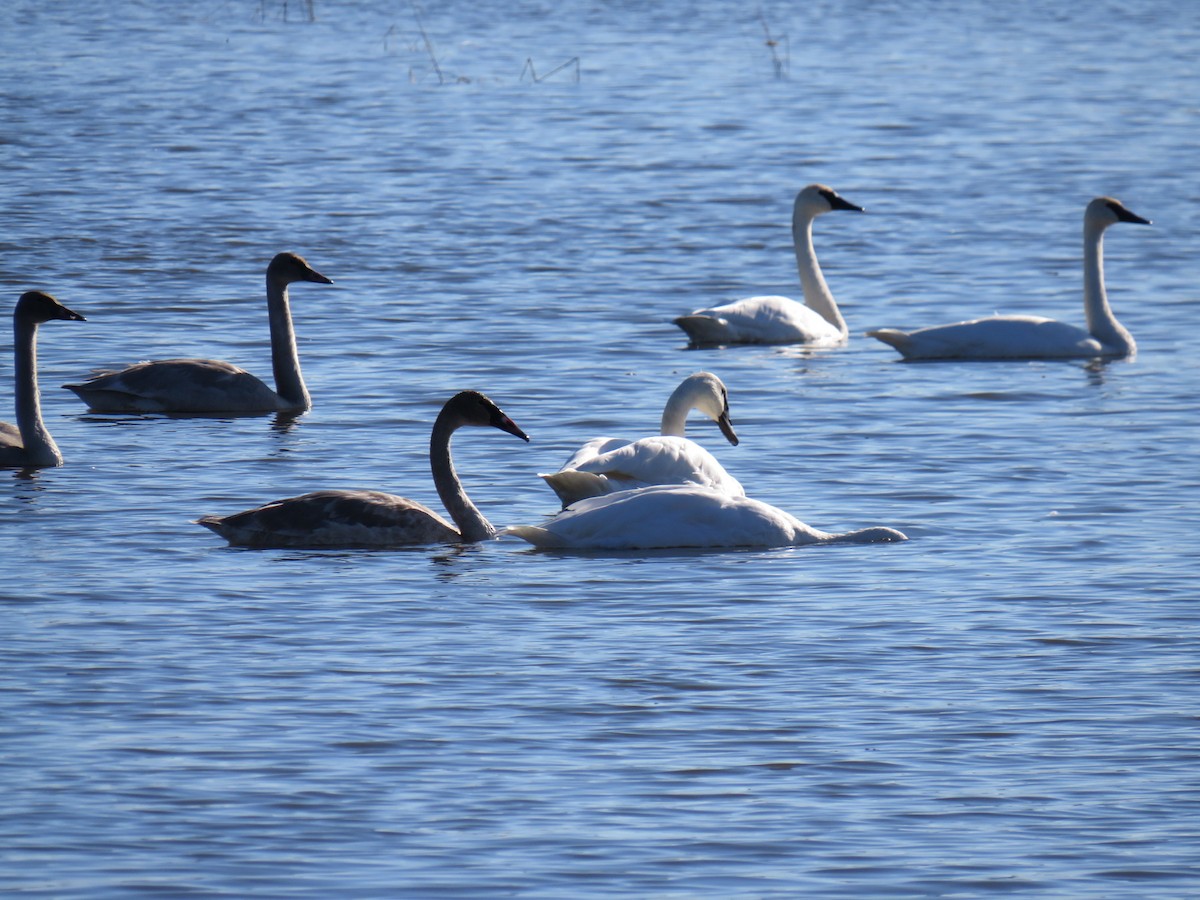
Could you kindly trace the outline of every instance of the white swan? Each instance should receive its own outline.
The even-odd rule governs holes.
[[[580,499],[653,484],[696,484],[741,497],[745,490],[707,450],[684,436],[687,415],[694,408],[715,421],[728,441],[735,446],[739,443],[730,421],[726,387],[715,374],[700,371],[688,377],[673,391],[664,408],[659,435],[630,442],[615,438],[597,437],[585,443],[557,473],[541,474],[566,506]]]
[[[751,498],[731,496],[702,487],[686,485],[664,485],[624,491],[577,502],[541,526],[514,526],[503,531],[542,548],[620,550],[632,549],[774,547],[814,544],[890,542],[907,540],[903,532],[879,526],[841,534],[828,533],[810,527],[783,510]]]
[[[41,414],[39,389],[37,379],[37,329],[40,324],[54,320],[85,321],[84,316],[70,310],[50,295],[39,291],[30,291],[21,295],[15,307],[13,316],[16,425],[0,422],[0,467],[54,467],[63,465],[63,457],[46,427]]]
[[[701,310],[677,318],[673,321],[686,332],[692,344],[701,345],[744,343],[765,344],[802,343],[817,346],[835,346],[848,338],[848,329],[821,271],[812,243],[812,222],[818,216],[834,210],[862,211],[861,207],[847,201],[826,185],[812,184],[800,191],[794,202],[792,229],[795,254],[805,303],[780,296],[757,296]]]
[[[231,545],[264,548],[296,547],[305,548],[354,548],[391,547],[409,544],[475,542],[492,539],[497,532],[465,493],[451,459],[450,442],[453,432],[463,426],[491,426],[528,441],[528,436],[487,397],[476,391],[462,391],[445,403],[434,424],[430,442],[430,461],[437,493],[458,529],[424,505],[399,496],[373,490],[323,490],[277,501],[229,516],[204,516],[195,521],[225,538]]]
[[[277,411],[304,412],[312,406],[310,396],[302,379],[288,296],[288,284],[299,281],[329,284],[333,282],[310,267],[304,259],[293,253],[279,253],[267,267],[266,282],[273,369],[277,391],[243,369],[223,361],[203,359],[173,359],[138,363],[116,372],[103,373],[81,384],[65,384],[93,409],[102,412],[156,412],[197,414],[252,413]]]
[[[1058,359],[1132,356],[1136,349],[1133,337],[1117,320],[1110,309],[1104,285],[1102,241],[1105,229],[1118,222],[1152,224],[1147,220],[1133,213],[1112,197],[1098,197],[1089,202],[1084,214],[1084,302],[1087,330],[1041,316],[1021,315],[994,316],[908,332],[887,328],[865,332],[895,348],[907,359]]]

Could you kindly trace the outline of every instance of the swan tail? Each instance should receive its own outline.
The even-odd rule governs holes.
[[[577,470],[564,470],[559,472],[540,475],[549,485],[560,499],[564,508],[579,500],[609,493],[609,482],[604,476]]]
[[[565,542],[556,535],[544,528],[537,526],[512,526],[502,530],[501,535],[512,535],[518,537],[539,548],[561,548],[565,546]]]
[[[710,344],[721,343],[729,340],[729,333],[728,322],[721,318],[703,315],[687,315],[674,318],[674,323],[686,333],[690,341],[695,344]]]
[[[911,348],[911,339],[909,334],[898,329],[882,328],[865,331],[866,336],[875,338],[897,350],[906,356]]]

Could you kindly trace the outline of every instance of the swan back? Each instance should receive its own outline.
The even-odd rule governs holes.
[[[735,497],[696,486],[664,485],[620,492],[579,501],[540,526],[516,526],[505,531],[542,548],[623,550],[630,549],[772,547],[839,542],[886,542],[907,540],[902,533],[890,528],[876,528],[836,535],[814,529],[783,510],[749,497]]]

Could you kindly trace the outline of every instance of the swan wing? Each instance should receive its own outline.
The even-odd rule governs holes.
[[[824,346],[844,342],[845,335],[813,309],[790,298],[779,296],[757,296],[714,307],[699,310],[675,320],[695,344],[721,343],[802,343]]]
[[[1105,354],[1102,345],[1085,330],[1069,324],[1040,316],[995,316],[905,332],[893,329],[878,329],[866,333],[892,346],[908,359],[993,359],[1088,358]]]
[[[446,520],[420,503],[388,493],[365,490],[323,490],[281,500],[229,516],[205,516],[195,521],[225,538],[231,545],[263,548],[276,547],[324,548],[331,547],[389,547],[410,544],[458,542],[460,533]]]
[[[277,394],[259,379],[242,368],[223,361],[199,359],[171,359],[138,363],[119,371],[102,373],[80,384],[68,384],[63,386],[79,395],[93,410],[121,412],[211,412],[274,411],[285,407]]]

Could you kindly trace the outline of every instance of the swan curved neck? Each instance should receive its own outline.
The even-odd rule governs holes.
[[[272,354],[272,362],[276,391],[290,409],[308,410],[311,406],[311,399],[302,378],[286,283],[275,280],[268,273],[267,282],[267,292]]]
[[[677,388],[669,398],[663,412],[661,421],[660,434],[666,436],[685,436],[687,417],[694,404],[690,394]]]
[[[793,216],[793,240],[799,276],[805,300],[805,304],[820,315],[844,335],[848,335],[848,329],[821,271],[812,242],[812,228],[813,218],[798,211]]]
[[[1088,332],[1106,348],[1118,350],[1128,353],[1133,351],[1133,339],[1129,332],[1117,321],[1108,303],[1103,274],[1103,238],[1105,225],[1084,221],[1084,305]]]
[[[450,445],[451,436],[460,424],[443,410],[435,422],[430,443],[430,461],[434,482],[441,502],[457,526],[463,541],[472,542],[488,540],[496,536],[496,530],[469,499],[455,470],[451,456]]]
[[[14,363],[16,414],[18,427],[27,459],[31,465],[48,466],[62,465],[62,455],[47,429],[42,417],[40,406],[40,395],[37,379],[37,352],[36,347],[37,325],[29,321],[14,320]]]

